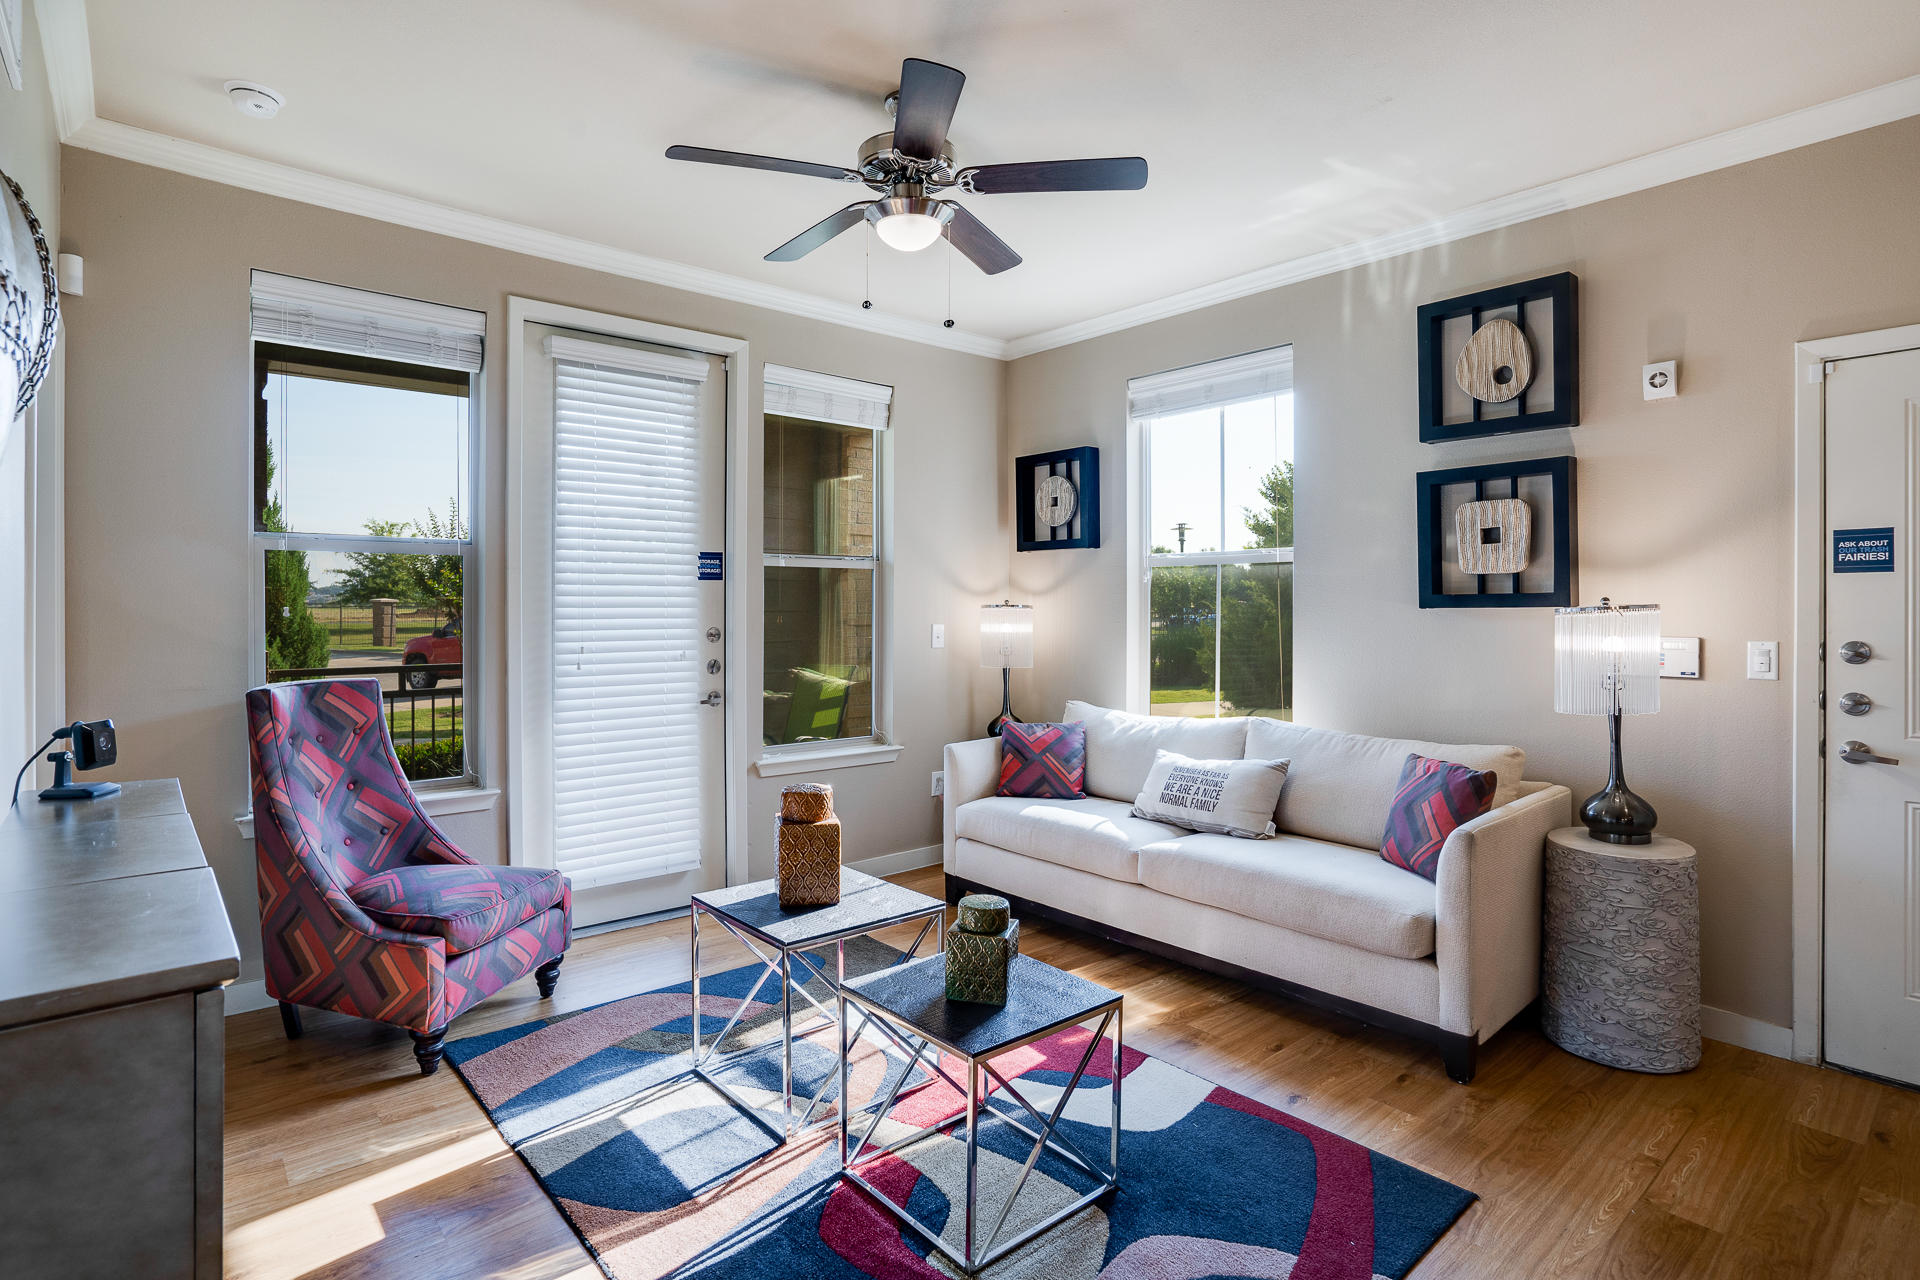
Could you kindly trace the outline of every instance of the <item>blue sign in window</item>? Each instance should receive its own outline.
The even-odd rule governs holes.
[[[1833,533],[1833,572],[1838,573],[1891,572],[1895,569],[1894,543],[1894,528],[1835,529]]]
[[[698,562],[698,578],[702,581],[718,581],[723,579],[723,553],[719,551],[704,551],[699,553]]]

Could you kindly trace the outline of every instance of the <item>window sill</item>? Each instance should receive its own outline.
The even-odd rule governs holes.
[[[755,763],[756,771],[762,778],[894,762],[902,752],[902,746],[894,743],[864,743],[856,745],[824,745],[763,754]]]
[[[502,794],[500,789],[469,786],[416,792],[416,798],[428,816],[437,817],[454,814],[489,811],[496,807]],[[253,815],[250,811],[236,815],[234,821],[242,839],[252,840],[255,836]]]

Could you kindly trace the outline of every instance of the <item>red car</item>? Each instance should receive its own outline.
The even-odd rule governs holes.
[[[443,664],[459,664],[463,662],[462,619],[457,617],[427,635],[416,637],[404,647],[402,665],[410,669],[403,674],[403,685],[410,690],[420,691],[434,688],[443,674],[431,668]]]

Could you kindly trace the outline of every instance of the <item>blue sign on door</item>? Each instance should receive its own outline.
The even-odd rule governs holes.
[[[704,551],[699,553],[698,562],[698,580],[703,581],[721,581],[723,576],[723,553],[719,551]]]
[[[1894,528],[1835,529],[1833,533],[1833,572],[1838,573],[1892,572],[1895,568],[1894,549]]]

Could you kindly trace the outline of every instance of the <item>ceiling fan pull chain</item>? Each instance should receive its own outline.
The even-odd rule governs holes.
[[[869,221],[863,240],[865,248],[865,283],[863,289],[863,297],[862,308],[868,310],[872,309],[871,292],[871,263],[872,225]]]
[[[954,327],[954,320],[952,316],[952,298],[951,289],[954,247],[951,243],[950,224],[942,229],[943,238],[947,240],[949,247],[946,257],[947,293],[946,318],[943,323],[943,327],[950,329]]]

